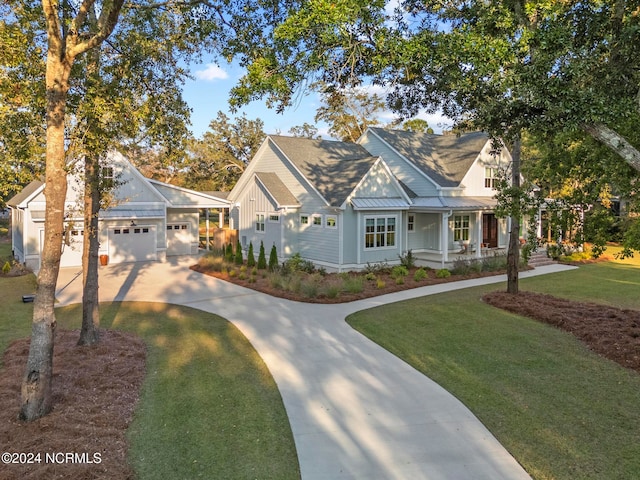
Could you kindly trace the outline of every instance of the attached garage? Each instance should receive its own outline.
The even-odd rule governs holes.
[[[84,231],[82,225],[78,226],[70,227],[65,228],[65,235],[62,247],[62,253],[60,263],[60,267],[68,267],[82,265],[82,260],[84,240]],[[44,229],[40,229],[40,253],[41,255],[44,243]]]
[[[108,233],[108,245],[109,263],[115,263],[132,262],[152,260],[157,260],[157,247],[156,226],[117,226],[115,227],[110,227]]]
[[[192,240],[193,236],[190,225],[189,223],[168,223],[166,228],[167,242],[167,255],[188,255],[192,253]]]

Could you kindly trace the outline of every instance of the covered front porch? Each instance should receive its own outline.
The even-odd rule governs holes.
[[[422,265],[441,268],[449,266],[458,258],[471,259],[505,253],[508,242],[509,221],[497,218],[494,213],[495,198],[436,197],[427,199],[417,199],[406,213],[407,230],[405,252],[410,250]]]

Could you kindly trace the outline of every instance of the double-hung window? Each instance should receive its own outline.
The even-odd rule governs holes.
[[[470,237],[469,236],[469,228],[470,224],[469,215],[454,215],[454,241],[468,241]]]
[[[495,189],[498,178],[498,172],[499,174],[498,168],[494,167],[485,167],[485,175],[484,184],[485,188],[490,188]]]
[[[264,232],[265,230],[265,214],[263,213],[256,213],[256,217],[255,230],[257,232]]]
[[[396,236],[396,217],[375,216],[373,217],[365,217],[365,236],[364,240],[366,249],[393,247],[395,246]]]

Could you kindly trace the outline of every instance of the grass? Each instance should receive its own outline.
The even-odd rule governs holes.
[[[268,479],[300,479],[297,456],[287,417],[278,389],[264,363],[243,335],[230,323],[218,316],[184,307],[153,303],[114,303],[101,305],[102,327],[137,332],[147,343],[147,373],[133,423],[129,429],[130,459],[139,479],[183,478]],[[30,334],[32,304],[22,304],[21,294],[33,292],[34,276],[0,278],[0,286],[6,294],[0,313],[0,351],[4,351],[10,341]],[[79,328],[82,311],[78,305],[56,309],[56,316],[60,328]]]
[[[429,376],[465,403],[535,479],[627,479],[640,477],[639,408],[640,376],[592,353],[571,335],[537,322],[504,312],[480,302],[481,294],[497,288],[488,286],[397,303],[354,314],[347,319],[352,326]],[[640,309],[640,300],[637,294],[640,283],[640,269],[629,263],[611,262],[587,265],[575,271],[524,280],[520,283],[523,289],[545,292],[577,300],[588,300]]]

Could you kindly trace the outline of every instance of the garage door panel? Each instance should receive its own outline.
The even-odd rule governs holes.
[[[151,226],[130,226],[128,227],[115,227],[109,229],[109,253],[110,263],[117,263],[157,260],[156,245],[157,241],[155,227]]]
[[[172,223],[167,225],[167,255],[180,255],[191,254],[191,249],[192,237],[190,225],[189,223]]]

